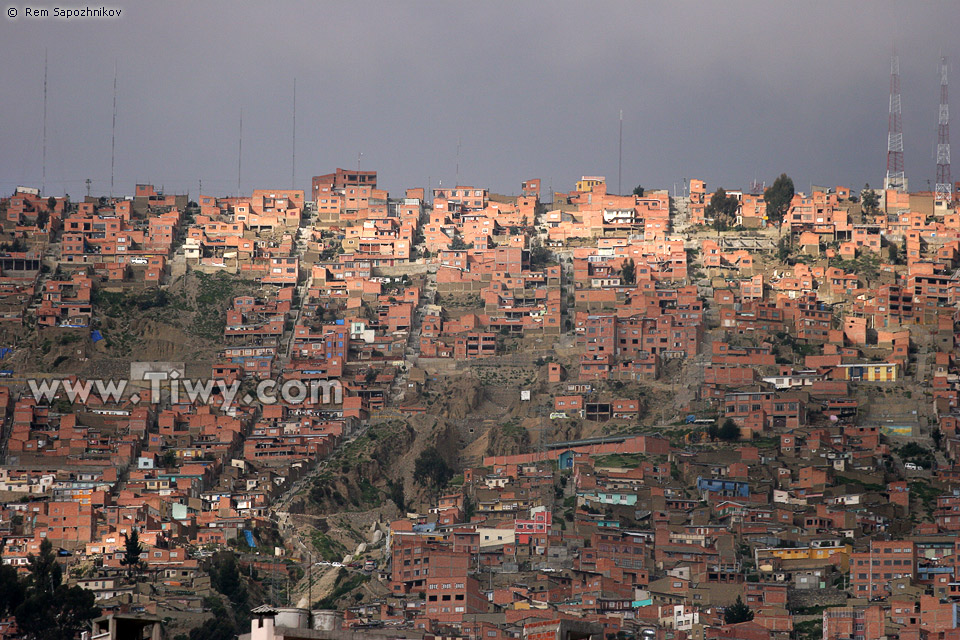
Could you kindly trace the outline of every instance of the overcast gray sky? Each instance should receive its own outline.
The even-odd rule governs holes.
[[[350,166],[379,170],[380,184],[396,196],[405,187],[454,183],[459,139],[459,182],[516,194],[523,179],[538,177],[557,190],[570,190],[578,176],[601,174],[617,189],[619,109],[623,110],[623,186],[669,187],[689,176],[707,180],[709,187],[746,188],[754,178],[768,181],[786,171],[802,191],[815,184],[879,185],[885,170],[890,53],[895,45],[901,60],[906,173],[914,190],[934,180],[940,53],[950,60],[955,96],[960,96],[960,2],[382,2],[278,2],[252,9],[238,2],[104,2],[104,6],[123,9],[120,19],[27,19],[24,8],[67,6],[5,0],[21,17],[0,22],[0,52],[4,65],[0,102],[0,191],[8,195],[17,184],[41,185],[44,50],[48,51],[47,193],[81,196],[90,177],[95,195],[109,192],[114,64],[118,75],[115,194],[131,194],[136,181],[196,195],[201,178],[206,195],[229,195],[237,191],[239,117],[243,109],[242,190],[291,186],[293,78],[297,85],[296,187],[307,189],[312,175]]]

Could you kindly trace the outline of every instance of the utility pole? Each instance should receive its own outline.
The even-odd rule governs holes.
[[[291,189],[295,189],[296,181],[295,183],[296,161],[296,78],[294,78],[293,85],[293,102],[292,125],[292,158],[291,181]]]
[[[47,73],[47,51],[45,48],[44,67],[43,92],[43,129],[42,160],[42,172],[41,195],[45,195],[46,159],[47,137],[47,98],[48,94]]]
[[[239,127],[239,138],[238,161],[238,178],[237,197],[240,198],[241,180],[242,156],[242,106],[240,110]]]
[[[112,122],[111,145],[111,173],[110,194],[111,198],[113,197],[114,185],[115,151],[115,130],[117,111],[116,103],[117,99],[117,66],[115,62],[115,72],[113,86],[113,103]]]
[[[622,136],[623,114],[622,108],[619,113],[619,152],[618,175],[618,195],[623,195],[622,184]]]

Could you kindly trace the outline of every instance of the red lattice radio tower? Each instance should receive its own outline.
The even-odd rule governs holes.
[[[889,108],[887,164],[886,176],[884,185],[886,189],[893,189],[901,191],[906,190],[906,182],[904,170],[902,125],[901,120],[901,107],[899,61],[898,55],[894,55],[891,62],[890,97]]]
[[[936,200],[948,203],[952,201],[952,188],[949,131],[948,81],[947,76],[947,65],[944,57],[940,58],[940,85],[941,89],[940,96],[938,134],[937,157]]]

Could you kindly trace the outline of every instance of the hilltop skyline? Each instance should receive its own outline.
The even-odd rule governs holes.
[[[293,84],[297,84],[296,188],[308,190],[310,177],[331,166],[356,167],[377,170],[391,194],[412,186],[453,185],[459,164],[460,182],[517,194],[521,179],[541,177],[545,189],[567,190],[580,175],[605,175],[614,191],[618,186],[618,113],[623,110],[623,192],[637,185],[672,189],[685,178],[702,177],[712,187],[747,188],[752,179],[770,181],[782,171],[792,175],[799,189],[840,180],[852,188],[881,185],[885,163],[889,56],[895,45],[901,60],[906,173],[915,191],[934,179],[939,55],[960,61],[960,47],[948,36],[960,17],[960,6],[940,2],[909,9],[887,2],[866,11],[852,3],[797,9],[740,2],[722,10],[685,3],[667,8],[608,2],[588,12],[572,4],[546,13],[539,6],[490,3],[463,8],[424,3],[399,7],[375,2],[347,7],[295,4],[236,13],[227,4],[126,6],[120,19],[5,19],[0,50],[13,64],[0,104],[12,124],[0,130],[0,147],[19,151],[0,158],[0,190],[42,184],[43,56],[48,56],[46,193],[81,196],[90,177],[94,194],[109,194],[114,64],[118,81],[114,193],[126,193],[138,181],[196,195],[201,179],[206,193],[225,195],[236,193],[240,110],[244,120],[241,190],[291,187]]]

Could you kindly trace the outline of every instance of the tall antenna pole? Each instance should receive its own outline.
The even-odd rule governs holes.
[[[953,188],[951,174],[951,167],[949,133],[948,80],[948,72],[945,57],[940,57],[940,81],[941,89],[939,111],[937,157],[936,200],[948,203],[952,201]]]
[[[43,98],[43,133],[42,156],[42,175],[41,194],[45,194],[46,159],[47,137],[47,64],[47,50],[45,49],[44,65]]]
[[[292,136],[292,161],[291,184],[291,189],[295,189],[296,181],[295,183],[296,160],[296,78],[294,78],[293,85],[293,113]]]
[[[887,171],[884,185],[885,189],[891,189],[902,191],[906,189],[906,182],[904,170],[903,143],[901,116],[900,76],[899,71],[899,57],[894,53],[891,63],[890,94],[889,108],[888,131]]]
[[[115,73],[113,87],[113,107],[112,124],[111,147],[111,171],[110,192],[111,198],[113,197],[114,183],[115,151],[115,130],[117,110],[116,101],[117,103],[117,66],[115,62]]]
[[[618,175],[618,195],[623,195],[622,186],[622,136],[623,114],[622,108],[619,113],[619,152]]]
[[[238,180],[237,197],[240,198],[241,188],[241,180],[242,158],[242,106],[240,110],[239,129],[239,138],[238,161]]]

